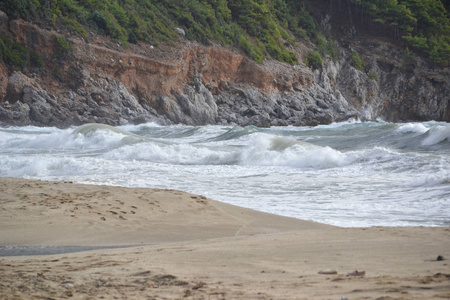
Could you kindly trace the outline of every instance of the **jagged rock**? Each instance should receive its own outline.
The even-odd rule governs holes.
[[[175,123],[181,123],[191,125],[196,125],[215,124],[218,116],[218,109],[214,98],[212,94],[203,84],[200,79],[197,78],[192,85],[186,85],[183,94],[175,94],[175,100],[168,97],[161,97],[154,103],[154,107],[159,114],[164,115],[170,120]]]
[[[9,23],[0,15],[0,28],[5,28],[16,40],[43,55],[43,70],[36,75],[41,86],[33,79],[19,72],[12,72],[4,63],[0,63],[0,101],[8,101],[10,105],[0,105],[0,120],[1,124],[52,126],[64,127],[91,122],[119,125],[127,122],[140,123],[155,120],[163,124],[182,123],[192,125],[217,124],[272,126],[328,124],[353,118],[371,120],[381,117],[390,121],[407,120],[435,120],[450,121],[450,69],[433,69],[420,59],[407,63],[402,62],[402,53],[383,44],[367,46],[353,44],[341,49],[341,59],[335,63],[324,58],[323,71],[313,71],[302,64],[293,66],[275,61],[265,60],[261,65],[237,53],[216,46],[206,47],[192,42],[180,43],[179,47],[158,49],[145,44],[132,46],[126,54],[105,42],[88,43],[78,37],[70,37],[71,51],[65,61],[53,57],[55,32],[46,30],[22,20],[11,20],[9,28],[1,24]],[[366,69],[376,73],[376,80],[351,66],[351,51],[357,51],[371,62]],[[62,73],[55,77],[56,70]]]
[[[154,108],[158,113],[160,115],[165,116],[173,122],[177,123],[181,123],[183,116],[179,104],[172,99],[166,96],[160,96],[153,102]]]
[[[229,91],[221,94],[217,99],[220,117],[230,123],[236,123],[243,126],[249,125],[262,126],[309,125],[328,124],[334,121],[339,121],[346,120],[348,115],[357,113],[342,97],[338,98],[334,97],[334,91],[330,89],[327,91],[318,85],[306,89],[301,93],[293,91],[275,94],[266,94],[262,93],[256,89],[247,89],[243,90],[233,86]],[[336,104],[334,107],[330,102]]]
[[[5,107],[4,105],[0,106],[0,122],[7,124],[13,125],[22,126],[30,125],[31,122],[29,116],[30,109],[28,105],[19,101],[10,106]]]
[[[92,112],[93,115],[97,117],[107,118],[111,115],[111,111],[109,110],[105,107],[96,107]],[[116,118],[120,115],[116,114],[114,117],[114,115],[112,116],[113,118],[116,117]]]
[[[8,83],[6,88],[6,92],[5,99],[11,103],[14,103],[22,99],[23,95],[24,88],[30,86],[36,87],[37,89],[41,89],[39,85],[32,79],[21,73],[16,71],[8,79]]]
[[[28,104],[30,108],[30,119],[32,123],[36,122],[38,124],[49,125],[50,121],[53,117],[54,114],[56,118],[57,117],[52,110],[51,106],[44,97],[45,97],[46,93],[41,92],[34,87],[30,86],[26,86],[23,91],[23,97],[22,102]]]

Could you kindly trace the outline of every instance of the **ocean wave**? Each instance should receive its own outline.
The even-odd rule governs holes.
[[[429,130],[427,127],[420,123],[409,123],[402,125],[398,128],[397,128],[395,132],[398,133],[418,133],[422,134],[427,132]]]
[[[261,133],[253,135],[249,140],[248,144],[239,154],[239,164],[244,165],[275,166],[280,166],[298,168],[309,168],[318,169],[338,167],[348,163],[346,154],[329,147],[323,147],[304,142],[286,138],[276,137]]]
[[[145,141],[145,138],[118,128],[101,124],[87,124],[76,128],[62,129],[52,128],[38,129],[40,128],[27,127],[17,130],[11,128],[0,131],[0,147],[3,149],[15,149],[15,151],[31,151],[48,149],[54,151],[63,151],[72,149],[87,148],[92,148],[103,149],[128,144],[132,144]]]
[[[187,165],[240,165],[269,166],[285,166],[297,168],[330,168],[344,165],[348,163],[347,155],[331,148],[318,146],[304,142],[286,138],[276,137],[262,133],[258,133],[248,137],[243,145],[201,144],[190,144],[186,143],[174,144],[160,144],[153,142],[149,142],[132,145],[127,145],[110,151],[102,155],[103,159],[114,160],[139,160],[160,163]]]
[[[422,141],[422,145],[425,146],[430,146],[438,144],[445,141],[450,142],[450,126],[439,125],[431,127],[424,135],[424,139]]]
[[[75,140],[78,140],[83,146],[88,147],[111,147],[117,145],[132,144],[146,141],[145,138],[122,129],[103,124],[85,124],[75,129],[72,134]]]
[[[0,130],[0,150],[14,149],[15,151],[19,149],[48,149],[57,147],[63,145],[67,142],[70,130],[63,130],[55,128],[43,128],[31,127],[18,128],[9,128]]]
[[[416,187],[424,186],[427,187],[439,186],[446,185],[450,185],[450,173],[446,172],[446,173],[442,172],[441,173],[430,175],[425,176],[421,176],[412,180],[411,185],[411,186]]]
[[[338,124],[318,127],[274,127],[270,128],[213,126],[181,126],[128,125],[116,128],[97,124],[66,129],[26,127],[14,128],[0,128],[0,176],[21,177],[50,180],[68,180],[79,183],[179,189],[230,203],[306,219],[319,220],[346,226],[398,225],[448,225],[450,184],[448,124],[436,122],[410,124],[374,123]]]
[[[249,126],[243,127],[239,126],[235,126],[224,133],[212,138],[211,138],[206,141],[223,141],[239,139],[239,138],[259,132],[260,130],[258,127],[254,126]]]
[[[153,142],[148,142],[135,145],[128,145],[108,152],[102,155],[102,158],[109,160],[127,160],[148,161],[158,163],[160,163],[183,165],[232,164],[236,162],[235,153],[228,151],[221,151],[220,149],[188,144],[161,144]]]
[[[139,132],[140,131],[150,130],[162,128],[164,128],[167,126],[159,125],[158,123],[152,122],[148,122],[150,123],[144,123],[136,125],[130,124],[122,125],[115,127],[126,131],[131,132],[135,131]]]
[[[368,169],[389,170],[393,171],[404,168],[402,166],[409,164],[405,160],[406,158],[401,154],[392,149],[386,147],[378,146],[362,149],[347,152],[349,163],[356,165],[361,168]]]
[[[101,172],[104,164],[110,162],[103,162],[93,158],[87,158],[85,157],[82,159],[74,157],[56,157],[53,155],[40,155],[39,158],[32,156],[24,156],[5,159],[0,159],[0,175],[3,176],[19,177],[28,176],[49,178],[47,177],[63,176],[82,175],[91,172],[89,173]]]

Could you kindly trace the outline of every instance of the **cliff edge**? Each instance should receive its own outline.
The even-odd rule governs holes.
[[[91,122],[113,125],[154,121],[163,124],[175,124],[202,125],[209,124],[270,126],[327,124],[354,118],[369,120],[380,118],[390,121],[450,121],[450,68],[430,68],[423,59],[415,58],[406,62],[401,51],[385,42],[376,40],[360,40],[356,43],[339,42],[339,60],[325,60],[321,70],[313,70],[301,63],[294,65],[268,60],[258,64],[238,52],[217,45],[207,46],[185,40],[182,36],[176,46],[164,46],[156,47],[143,43],[126,48],[103,37],[92,35],[85,39],[46,29],[20,19],[10,20],[5,14],[0,13],[0,33],[13,37],[13,41],[22,45],[31,53],[38,53],[42,60],[38,65],[18,71],[4,63],[0,63],[0,125],[28,125],[66,127]],[[357,49],[367,64],[362,72],[352,66],[352,55]],[[301,62],[306,55],[309,45],[301,44],[294,50]],[[61,46],[61,36],[67,43],[68,47]]]

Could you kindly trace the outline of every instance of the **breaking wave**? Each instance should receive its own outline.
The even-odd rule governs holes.
[[[0,128],[0,176],[24,177],[52,180],[70,180],[74,182],[142,187],[172,188],[205,195],[217,200],[269,212],[345,226],[400,225],[437,225],[448,224],[450,188],[450,124],[434,122],[400,124],[367,122],[346,122],[314,127],[282,127],[266,128],[230,126],[161,126],[154,124],[129,125],[117,127],[97,124],[90,124],[66,129],[29,127],[14,127]]]

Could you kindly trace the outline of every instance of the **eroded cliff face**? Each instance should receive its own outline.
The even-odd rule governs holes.
[[[361,72],[351,67],[351,51],[349,51],[343,59],[337,80],[338,88],[353,106],[369,119],[378,117],[392,122],[405,121],[420,121],[433,120],[450,122],[450,67],[433,67],[422,58],[405,55],[401,49],[394,47],[386,42],[360,40],[356,47],[349,50],[360,52],[367,61],[365,72]],[[369,78],[368,74],[374,75],[376,80]]]
[[[406,69],[390,59],[383,59],[383,50],[372,59],[369,69],[378,75],[378,81],[369,78],[366,73],[358,71],[350,65],[351,50],[343,50],[340,62],[326,62],[323,71],[313,71],[301,64],[293,66],[272,61],[266,61],[260,65],[237,53],[219,46],[206,47],[183,40],[175,47],[164,46],[157,48],[144,44],[124,49],[119,45],[99,37],[92,37],[86,41],[76,37],[68,38],[71,44],[70,51],[61,51],[56,44],[57,32],[43,29],[21,20],[5,20],[0,26],[31,51],[38,52],[43,59],[43,66],[37,70],[15,71],[0,63],[0,123],[7,125],[31,125],[64,127],[92,122],[114,125],[155,121],[164,124],[180,123],[192,125],[227,124],[268,126],[275,125],[317,125],[346,120],[352,117],[367,119],[384,118],[390,120],[440,120],[449,121],[449,81],[448,70],[428,70],[422,65],[411,65]]]

